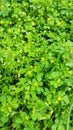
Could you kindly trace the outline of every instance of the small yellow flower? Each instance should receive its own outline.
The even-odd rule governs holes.
[[[53,58],[52,60],[50,60],[51,63],[55,63],[54,62]]]
[[[20,29],[17,29],[18,34],[20,31]]]
[[[60,26],[61,24],[60,20],[58,23],[57,21],[57,26]]]
[[[69,69],[68,74],[72,74],[72,71],[70,70]]]
[[[6,6],[2,4],[1,7],[2,8],[4,9],[5,7]]]
[[[48,5],[46,8],[47,12],[49,9]]]
[[[22,38],[23,36],[23,34],[18,35]]]
[[[66,113],[62,112],[60,113],[63,115]]]
[[[35,114],[36,113],[35,110],[32,110],[32,113]]]
[[[71,2],[67,5],[72,6],[72,3]]]
[[[73,53],[73,50],[71,50],[70,53]]]
[[[54,8],[51,8],[51,11],[54,12]]]
[[[34,102],[32,102],[32,105],[34,105]]]
[[[19,62],[21,61],[17,60],[18,63],[21,63]]]
[[[57,100],[60,101],[63,99],[60,97],[58,97]]]
[[[47,21],[50,21],[52,19],[48,18],[47,17]]]
[[[63,130],[66,130],[64,127]]]
[[[18,18],[18,21],[21,21],[21,18]]]
[[[10,20],[9,24],[11,25],[12,23]]]
[[[28,81],[28,84],[31,84],[31,81]]]
[[[13,38],[14,39],[16,39],[15,35]]]
[[[26,16],[26,12],[23,12],[22,15],[25,16]]]
[[[10,113],[12,110],[12,109],[9,105],[8,110]]]
[[[46,30],[44,30],[44,33],[46,33]]]
[[[8,32],[11,33],[13,31],[10,29],[8,29]]]
[[[21,43],[24,44],[24,41],[22,39]]]
[[[42,56],[41,61],[44,62],[45,60],[44,56],[43,58]]]
[[[64,0],[62,0],[62,3],[64,3]]]
[[[18,78],[20,78],[20,72],[18,75]]]
[[[49,52],[47,51],[46,49],[45,53]]]
[[[0,24],[4,24],[4,21],[2,20],[1,19]]]
[[[28,4],[24,3],[24,7]]]
[[[62,79],[64,79],[64,76],[61,76]]]
[[[69,70],[68,66],[67,69],[68,70]]]
[[[21,26],[19,23],[18,27],[20,28]]]
[[[23,55],[22,59],[24,60],[25,58]]]
[[[34,24],[36,23],[32,22],[32,26],[36,25]]]
[[[64,42],[62,45],[64,48],[66,46]]]
[[[62,81],[59,79],[58,78],[57,83],[60,83]]]
[[[20,53],[22,53],[22,50],[20,50]]]
[[[29,117],[27,116],[24,118],[27,120],[29,120]]]
[[[36,82],[35,81],[34,86],[38,87],[38,82]]]
[[[31,71],[27,71],[27,74],[30,75],[31,75]]]

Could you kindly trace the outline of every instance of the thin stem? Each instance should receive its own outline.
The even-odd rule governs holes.
[[[73,104],[72,104],[69,111],[68,116],[67,125],[67,129],[65,130],[69,130],[69,126],[70,118],[71,111],[73,107]]]

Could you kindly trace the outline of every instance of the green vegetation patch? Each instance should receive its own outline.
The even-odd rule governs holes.
[[[3,130],[73,130],[73,117],[72,110],[70,115],[69,110],[73,102],[73,1],[71,0],[0,0],[0,19],[1,17],[0,24],[0,38],[1,36],[0,45],[0,129]],[[68,116],[68,114],[70,116],[70,120]]]

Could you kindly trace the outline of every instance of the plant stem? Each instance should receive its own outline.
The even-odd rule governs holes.
[[[69,128],[70,116],[73,105],[73,104],[72,104],[69,111],[68,116],[67,122],[67,126],[66,130],[69,130]]]

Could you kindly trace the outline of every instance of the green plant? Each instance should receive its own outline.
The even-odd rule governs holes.
[[[13,1],[7,0],[1,0],[1,9],[0,14],[1,18],[0,23],[0,35],[1,39],[0,46],[0,129],[3,130],[61,130],[66,130],[66,126],[69,125],[71,130],[73,128],[71,119],[70,124],[67,121],[68,111],[70,107],[73,102],[73,58],[72,60],[73,47],[73,1],[64,0],[58,1],[60,0],[11,0]]]

